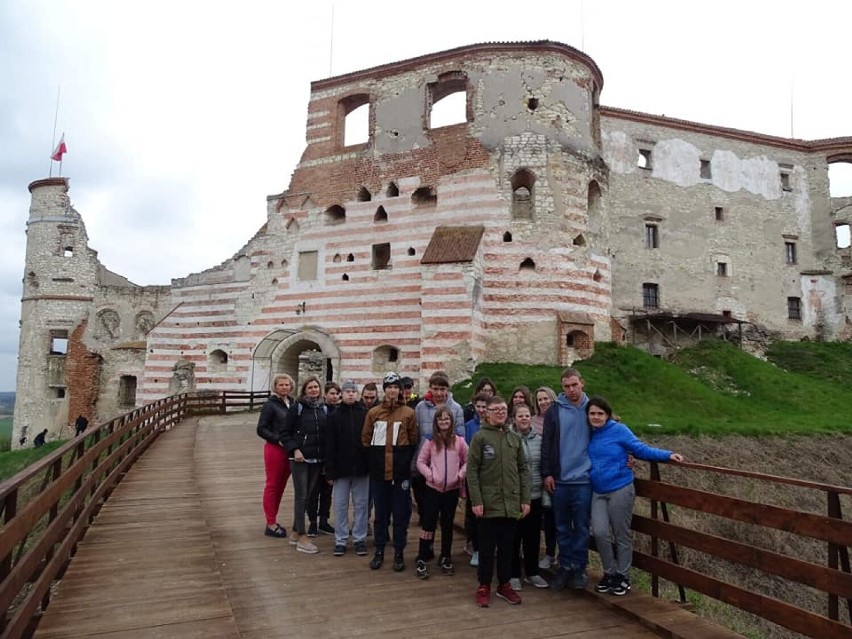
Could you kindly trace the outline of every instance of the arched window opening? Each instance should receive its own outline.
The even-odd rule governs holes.
[[[344,222],[346,218],[346,213],[344,208],[339,205],[334,205],[325,210],[325,218],[327,224],[340,224]]]
[[[602,281],[603,277],[602,272],[598,269],[596,269],[594,274],[593,275],[593,281],[598,282]]]
[[[388,221],[388,216],[386,211],[383,206],[379,206],[375,214],[373,219],[374,223],[380,223]]]
[[[274,268],[274,263],[271,259],[270,261],[268,261],[266,266],[268,270]]]
[[[429,85],[431,106],[428,116],[428,128],[433,129],[467,122],[467,104],[468,100],[467,91],[467,80],[463,73],[457,72],[451,72],[441,76],[436,83]]]
[[[535,178],[534,174],[526,169],[520,169],[513,174],[511,179],[512,197],[512,217],[515,219],[532,219],[534,210],[534,190]]]
[[[345,281],[349,281],[349,279],[350,279],[348,274],[344,273],[342,276],[342,280]]]
[[[342,99],[339,104],[340,118],[342,122],[343,133],[341,137],[343,146],[351,146],[365,143],[369,141],[369,95],[359,94]]]
[[[523,260],[520,265],[519,270],[522,271],[535,271],[536,267],[535,261],[528,257]]]
[[[208,357],[208,367],[211,372],[222,372],[227,369],[228,359],[228,355],[224,350],[216,349],[211,351]]]
[[[351,253],[347,255],[346,260],[348,262],[354,262],[354,255]]]
[[[367,202],[371,201],[372,197],[371,193],[366,187],[362,186],[359,190],[357,196],[357,200],[361,202]]]
[[[286,268],[288,266],[288,262],[286,259],[286,258],[281,260],[281,266],[282,268]]]
[[[538,98],[533,97],[529,97],[527,101],[527,107],[530,111],[534,111],[538,108],[539,102]]]
[[[271,284],[274,286],[277,286],[279,281],[277,277],[271,280]]]
[[[599,210],[602,193],[599,184],[593,180],[588,184],[587,214],[593,214],[598,212]]]
[[[334,255],[333,259],[333,263],[340,263],[342,260],[342,258],[340,254],[338,253]]]
[[[295,218],[291,218],[289,222],[287,223],[286,228],[287,233],[295,233],[299,232],[300,228],[300,224]]]
[[[417,207],[426,206],[435,206],[437,202],[437,194],[433,188],[429,186],[418,187],[412,194],[411,199],[412,204]]]
[[[407,251],[408,256],[414,256],[416,255],[416,251],[413,247],[409,247]]]
[[[511,243],[513,240],[511,232],[508,231],[503,234],[503,242],[507,243]]]
[[[400,193],[397,185],[395,182],[391,181],[388,185],[386,192],[386,196],[390,198],[391,197],[398,197]]]
[[[573,243],[575,246],[582,247],[586,246],[586,241],[583,235],[579,234],[574,238]]]

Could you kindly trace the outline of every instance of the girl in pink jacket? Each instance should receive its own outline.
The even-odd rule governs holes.
[[[468,447],[463,437],[456,436],[453,413],[443,405],[435,412],[431,437],[423,444],[417,459],[417,469],[426,480],[426,487],[421,515],[421,529],[418,554],[416,562],[416,576],[425,580],[429,575],[427,562],[435,557],[431,549],[439,514],[441,521],[441,553],[438,566],[445,575],[452,575],[454,571],[451,556],[453,521],[466,471]]]

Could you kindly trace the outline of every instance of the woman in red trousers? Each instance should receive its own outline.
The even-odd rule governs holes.
[[[266,441],[264,445],[264,458],[266,478],[263,494],[263,507],[266,520],[265,535],[280,538],[287,538],[287,530],[276,521],[282,497],[291,473],[287,452],[280,440],[288,410],[293,402],[291,395],[295,385],[293,378],[286,374],[277,374],[273,377],[271,395],[262,408],[257,427],[257,434]]]

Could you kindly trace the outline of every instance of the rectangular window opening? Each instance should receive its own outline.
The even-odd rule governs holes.
[[[654,249],[659,248],[659,230],[657,224],[647,223],[645,225],[645,247],[648,249]]]
[[[643,299],[643,307],[647,309],[655,309],[659,307],[659,286],[655,283],[642,283]]]
[[[637,166],[642,169],[648,170],[652,170],[652,150],[647,148],[640,148],[638,151]]]
[[[795,242],[785,242],[785,262],[790,265],[797,264],[797,248]]]
[[[377,270],[386,269],[390,268],[390,263],[391,251],[389,243],[384,243],[380,244],[376,244],[372,246],[372,269]]]
[[[724,221],[725,217],[725,212],[724,208],[720,206],[716,206],[714,209],[715,221]]]
[[[778,166],[780,169],[779,174],[782,191],[788,192],[792,191],[791,177],[793,165],[782,164]]]
[[[712,174],[711,161],[702,159],[700,162],[700,177],[703,179],[712,179]]]
[[[50,333],[50,347],[49,354],[54,355],[67,355],[68,347],[68,332],[65,330],[52,330]]]
[[[119,384],[119,403],[124,406],[135,406],[136,401],[137,383],[137,376],[125,375],[120,377]]]
[[[801,298],[797,297],[787,297],[788,318],[792,320],[801,320]]]
[[[716,269],[716,276],[727,277],[728,273],[727,263],[723,262],[717,262]]]

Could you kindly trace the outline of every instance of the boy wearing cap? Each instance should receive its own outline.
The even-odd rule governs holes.
[[[363,556],[367,554],[367,544],[369,480],[367,468],[367,452],[361,444],[361,435],[367,410],[357,399],[358,391],[356,384],[351,380],[343,383],[341,387],[342,401],[334,412],[329,414],[327,424],[325,472],[329,483],[333,485],[332,505],[335,525],[335,537],[334,556],[344,556],[350,529],[352,535],[356,554]],[[353,519],[350,525],[349,516],[350,497],[353,508]]]
[[[361,434],[361,443],[368,451],[368,467],[370,479],[370,488],[375,508],[375,553],[369,567],[375,570],[381,568],[388,539],[388,526],[392,513],[394,556],[393,569],[398,572],[405,569],[403,553],[406,543],[411,510],[411,500],[409,490],[412,464],[419,440],[419,435],[414,411],[403,403],[402,384],[400,376],[393,372],[385,375],[383,382],[384,398],[381,404],[371,409],[367,414]]]

